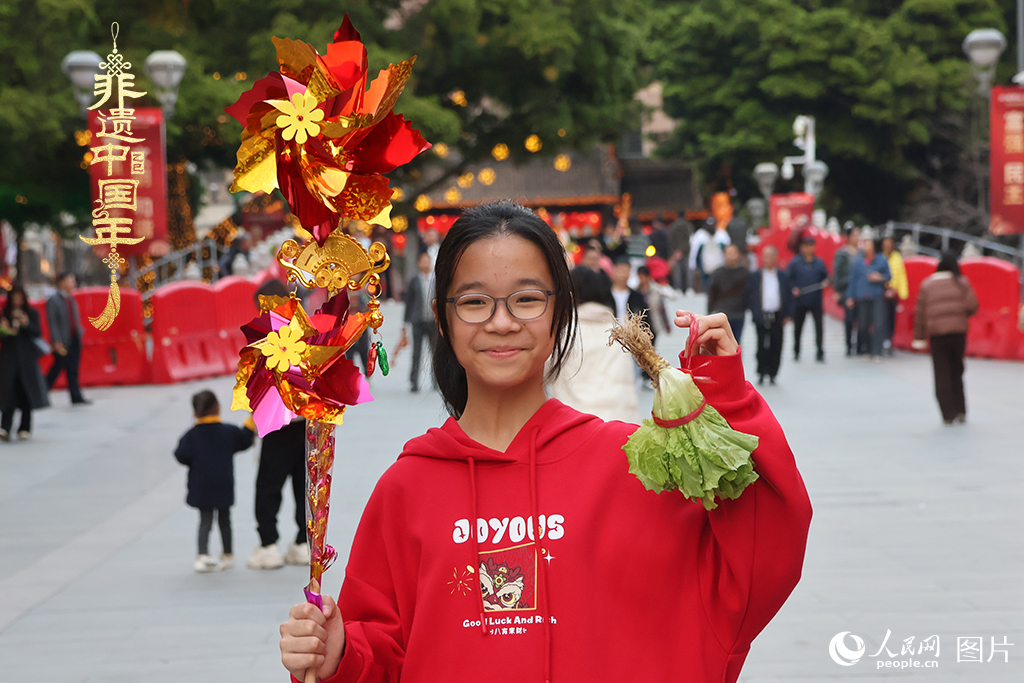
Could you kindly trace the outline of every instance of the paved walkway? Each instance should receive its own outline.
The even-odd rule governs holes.
[[[788,434],[816,508],[803,579],[790,600],[754,645],[740,681],[889,680],[911,676],[925,681],[1016,682],[1024,681],[1024,524],[1022,421],[1024,417],[1024,364],[970,360],[967,371],[969,423],[959,427],[943,427],[932,394],[931,366],[925,357],[901,353],[879,365],[843,357],[839,323],[827,322],[825,365],[785,357],[778,385],[763,392]],[[185,471],[171,457],[179,435],[191,424],[190,394],[208,386],[229,402],[232,377],[181,385],[93,389],[94,406],[70,408],[66,392],[55,392],[53,409],[38,413],[35,439],[0,447],[0,681],[80,683],[279,682],[286,680],[279,662],[277,626],[300,596],[307,574],[301,567],[259,572],[244,568],[244,558],[257,544],[252,511],[255,450],[236,456],[237,501],[232,514],[239,568],[210,576],[191,571],[197,513],[183,504]],[[376,402],[353,409],[340,435],[329,538],[342,555],[326,582],[336,590],[357,520],[374,484],[407,440],[444,419],[437,395],[407,393],[408,352],[403,352],[389,378],[374,377]],[[939,668],[877,669],[879,649],[889,629],[888,649],[898,653],[904,639],[940,636]],[[991,638],[1011,643],[1008,662],[956,663],[957,636],[982,636],[987,660]],[[851,668],[836,665],[828,655],[829,640],[843,630],[865,639],[865,657]],[[388,306],[385,342],[394,341],[401,310]],[[283,539],[294,532],[288,500],[280,516]],[[682,333],[659,339],[665,355],[682,345]],[[810,350],[812,330],[805,330],[805,356]],[[754,347],[749,323],[744,345]],[[226,419],[241,423],[245,416],[230,413]],[[748,377],[753,374],[752,352],[748,351]]]

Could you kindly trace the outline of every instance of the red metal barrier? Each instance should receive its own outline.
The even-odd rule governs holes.
[[[979,302],[979,310],[971,319],[967,340],[967,353],[972,356],[1009,359],[1017,356],[1015,345],[1017,334],[1015,330],[1019,300],[1018,270],[1008,262],[991,257],[965,258],[960,264],[961,272],[971,283]]]
[[[893,345],[897,348],[905,350],[912,350],[914,320],[919,290],[923,280],[935,272],[938,262],[936,258],[928,256],[913,256],[904,259],[904,263],[908,281],[908,298],[902,302],[897,311],[896,323],[893,338]]]
[[[245,335],[240,331],[241,326],[251,321],[259,313],[254,300],[255,293],[258,288],[256,283],[242,277],[230,276],[218,281],[213,288],[215,295],[216,322],[220,343],[219,347],[226,366],[233,370],[237,365],[240,351],[246,344]]]
[[[234,365],[225,365],[216,317],[216,296],[213,287],[202,283],[176,282],[161,287],[154,294],[152,300],[154,311],[151,330],[154,342],[152,369],[152,382],[157,383],[169,383],[234,373]]]
[[[149,364],[146,356],[141,297],[137,291],[121,287],[121,310],[111,327],[102,331],[95,329],[88,321],[89,317],[98,315],[106,304],[108,287],[88,287],[75,291],[74,295],[79,307],[85,332],[82,347],[79,375],[81,386],[133,385],[147,383],[149,376]],[[29,302],[39,314],[43,338],[52,343],[46,309],[46,299]],[[44,376],[53,364],[53,355],[49,354],[38,359]],[[66,377],[63,372],[55,382],[54,388],[66,388]]]

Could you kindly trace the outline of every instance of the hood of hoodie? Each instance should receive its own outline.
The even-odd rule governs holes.
[[[504,452],[481,445],[466,434],[454,418],[449,418],[441,427],[429,429],[425,434],[410,441],[406,444],[399,458],[415,456],[448,460],[468,461],[471,457],[477,464],[492,463],[529,463],[531,448],[536,450],[536,464],[543,464],[569,455],[583,444],[584,438],[604,423],[595,416],[579,412],[554,399],[548,399],[524,425]]]

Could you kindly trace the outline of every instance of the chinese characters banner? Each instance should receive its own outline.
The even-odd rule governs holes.
[[[126,191],[134,191],[136,209],[132,211],[114,209],[110,212],[133,217],[132,236],[145,239],[140,243],[119,245],[121,254],[135,254],[144,253],[158,243],[167,239],[167,187],[166,162],[164,158],[165,132],[163,113],[159,107],[136,108],[131,128],[134,139],[139,139],[122,155],[110,154],[109,162],[93,163],[90,168],[91,193],[94,208],[100,200],[114,192],[126,181],[134,187]],[[93,141],[108,142],[103,134],[111,129],[111,123],[105,112],[94,110],[89,112],[88,125]]]
[[[810,226],[815,204],[814,197],[806,193],[789,193],[787,194],[774,194],[770,196],[769,223],[771,229],[802,229]]]
[[[990,113],[991,119],[990,185],[991,199],[990,232],[995,235],[1024,234],[1024,88],[1013,86],[997,86],[992,88]]]

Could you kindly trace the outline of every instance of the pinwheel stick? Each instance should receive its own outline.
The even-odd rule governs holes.
[[[321,593],[322,575],[336,558],[336,550],[326,543],[326,535],[330,500],[331,478],[335,452],[334,424],[309,420],[306,429],[306,485],[307,491],[306,512],[307,534],[311,555],[309,584],[305,590],[307,601],[323,610]],[[317,683],[316,669],[310,668],[305,672],[304,683]]]

